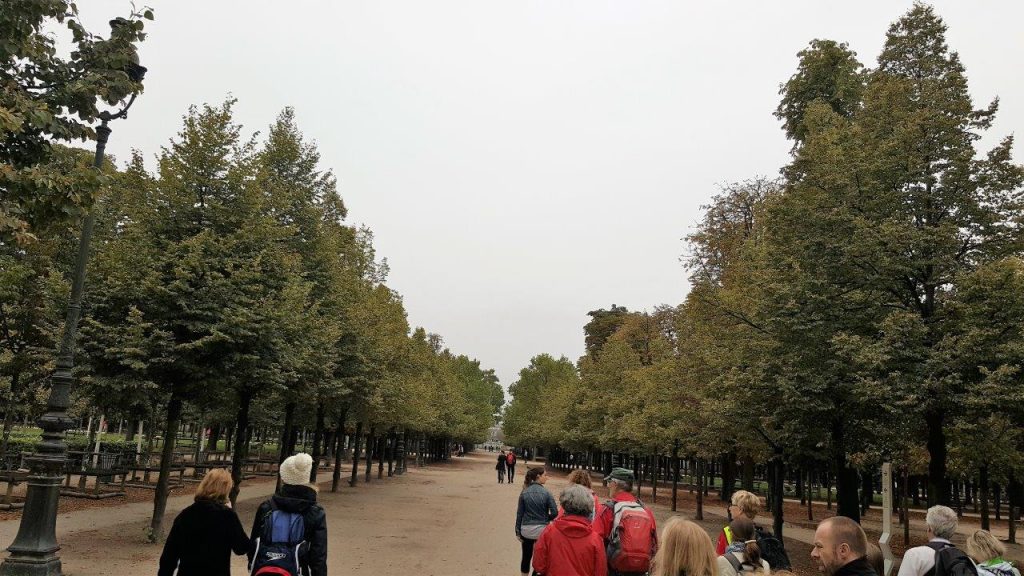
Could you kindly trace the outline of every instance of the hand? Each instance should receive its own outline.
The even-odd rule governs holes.
[[[521,535],[517,534],[516,536],[518,541],[522,543],[523,541],[523,539]]]

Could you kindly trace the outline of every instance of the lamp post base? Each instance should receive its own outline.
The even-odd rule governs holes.
[[[0,576],[60,576],[62,572],[61,562],[57,553],[60,549],[55,537],[56,515],[62,476],[50,475],[45,473],[29,476],[27,483],[26,502],[22,512],[23,518],[15,541],[7,550],[12,554],[0,564]]]

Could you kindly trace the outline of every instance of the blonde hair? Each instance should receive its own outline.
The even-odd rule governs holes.
[[[229,494],[234,485],[233,479],[230,473],[225,469],[211,469],[203,478],[197,488],[194,498],[195,501],[206,500],[221,503],[227,502]]]
[[[682,574],[689,576],[718,576],[715,552],[709,535],[703,528],[691,521],[676,516],[670,519],[664,528],[659,541],[659,546],[652,563],[651,576],[678,576]]]
[[[976,563],[983,563],[993,559],[1001,557],[1005,552],[1005,546],[989,532],[985,530],[977,530],[966,539],[966,552]]]
[[[731,504],[740,508],[745,516],[752,520],[757,516],[760,508],[760,500],[758,496],[748,491],[740,490],[734,493],[731,498]]]
[[[575,469],[567,476],[567,481],[572,484],[577,484],[591,489],[591,479],[589,473],[582,469]]]

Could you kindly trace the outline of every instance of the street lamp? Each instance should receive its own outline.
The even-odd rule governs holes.
[[[37,421],[43,432],[34,454],[27,458],[30,470],[27,482],[27,493],[17,536],[9,548],[10,556],[0,564],[0,576],[61,576],[61,564],[55,530],[58,502],[67,453],[66,432],[72,425],[67,413],[73,381],[74,353],[90,244],[96,218],[95,207],[84,219],[73,276],[71,295],[55,370],[50,380],[51,388],[47,403],[47,412]],[[104,111],[99,114],[101,123],[96,129],[97,142],[93,167],[99,171],[104,159],[105,148],[110,134],[109,121],[125,117],[138,95],[134,92],[123,108],[115,113]],[[140,84],[147,69],[133,62],[124,69],[131,80]],[[109,23],[114,27],[121,24],[117,19]]]

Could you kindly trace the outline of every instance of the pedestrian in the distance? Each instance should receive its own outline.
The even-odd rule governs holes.
[[[499,453],[497,457],[497,462],[495,468],[497,472],[498,479],[498,483],[504,483],[507,464],[506,458],[504,450],[499,450]]]
[[[183,510],[175,520],[166,541],[159,562],[158,576],[172,576],[175,572],[179,576],[230,576],[230,553],[241,555],[249,551],[249,540],[236,513],[231,508],[228,496],[233,486],[233,481],[229,472],[223,469],[213,469],[206,474],[197,488],[193,504]]]
[[[570,484],[562,492],[559,498],[562,514],[543,531],[535,546],[532,564],[536,573],[545,576],[607,576],[607,561],[602,539],[592,530],[591,521],[594,506],[593,495],[586,487],[576,484]]]
[[[506,470],[508,482],[513,484],[514,480],[516,461],[516,455],[514,449],[510,449],[506,455],[506,460],[507,470]]]
[[[327,576],[327,529],[325,512],[317,502],[318,487],[310,482],[313,460],[309,454],[300,453],[287,458],[280,466],[279,474],[283,484],[278,492],[260,505],[257,511],[250,539],[249,565],[251,574],[260,574],[260,569],[269,569],[266,574],[292,573],[313,576]]]
[[[675,516],[668,521],[659,540],[659,547],[652,562],[650,576],[716,576],[717,563],[711,538],[705,530],[693,522]]]
[[[544,467],[535,467],[527,470],[524,480],[524,487],[519,497],[515,526],[515,533],[521,544],[522,553],[520,569],[523,576],[527,576],[530,570],[534,547],[537,540],[550,522],[558,516],[558,508],[551,493],[543,486],[547,480]]]

